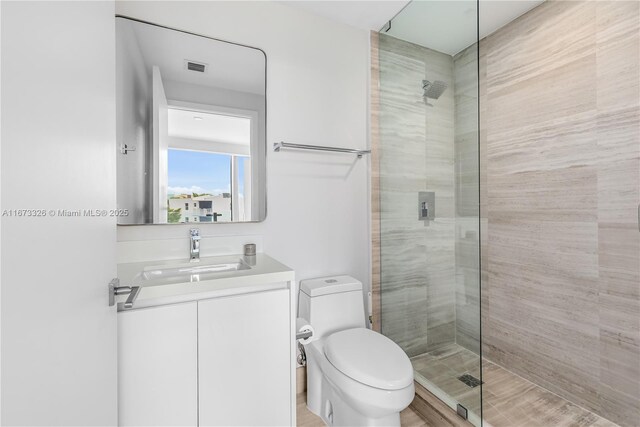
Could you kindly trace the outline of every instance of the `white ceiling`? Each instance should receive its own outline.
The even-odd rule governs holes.
[[[265,57],[261,51],[224,42],[123,19],[119,19],[118,25],[128,25],[132,27],[145,63],[149,70],[156,64],[160,69],[163,80],[170,80],[212,87],[219,87],[227,89],[263,95],[265,94]],[[186,60],[207,64],[207,70],[203,73],[186,70]]]
[[[452,55],[475,43],[477,37],[476,28],[477,23],[476,18],[477,5],[476,0],[416,0],[409,2],[403,0],[393,1],[310,1],[301,0],[283,2],[289,5],[357,28],[378,31],[392,18],[391,28],[386,34]],[[479,12],[480,18],[480,39],[485,37],[540,4],[545,0],[480,0]]]
[[[248,146],[250,139],[251,123],[250,119],[216,114],[169,108],[168,111],[168,133],[170,137],[176,137],[200,140],[220,142],[244,145]]]
[[[413,1],[397,16],[391,21],[391,28],[386,34],[424,46],[450,55],[454,55],[473,44],[477,41],[477,15],[478,6],[475,0],[460,0],[456,1],[431,0],[427,1]],[[479,11],[479,31],[480,39],[484,38],[543,2],[538,0],[480,0]]]
[[[320,1],[314,0],[291,0],[289,1],[282,1],[282,3],[311,13],[317,15],[358,28],[366,30],[373,30],[377,31],[403,8],[409,2],[406,0],[387,0],[373,1],[365,0],[359,1],[349,0],[345,1],[329,0]]]

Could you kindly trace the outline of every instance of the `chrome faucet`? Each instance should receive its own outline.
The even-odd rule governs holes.
[[[198,262],[200,257],[200,239],[199,229],[190,229],[190,262]]]

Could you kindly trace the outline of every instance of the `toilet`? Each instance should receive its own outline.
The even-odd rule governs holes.
[[[301,281],[300,288],[298,316],[307,320],[314,329],[313,338],[304,346],[307,360],[307,405],[310,411],[319,416],[328,426],[400,426],[400,412],[410,404],[414,397],[413,370],[409,358],[399,346],[385,336],[366,328],[362,283],[349,276],[336,276]]]

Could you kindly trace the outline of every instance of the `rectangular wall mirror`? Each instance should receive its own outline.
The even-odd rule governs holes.
[[[128,212],[119,218],[119,225],[136,224],[223,223],[263,221],[266,216],[266,56],[262,50],[171,29],[123,17],[116,17],[117,119],[117,201],[119,210]]]

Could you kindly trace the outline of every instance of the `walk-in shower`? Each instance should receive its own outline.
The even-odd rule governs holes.
[[[470,421],[479,426],[481,413],[481,398],[479,282],[479,234],[478,105],[476,1],[451,2],[455,12],[444,2],[412,2],[392,21],[391,30],[379,34],[379,101],[380,303],[381,331],[401,346],[411,359],[417,382],[454,408],[467,413]],[[414,28],[416,13],[437,21],[445,21],[444,10],[461,16],[464,22],[444,28],[441,22],[423,33]]]
[[[412,1],[375,36],[372,43],[373,239],[374,326],[401,346],[412,361],[416,383],[478,426],[640,426],[640,235],[638,231],[640,192],[640,1],[461,1]]]

